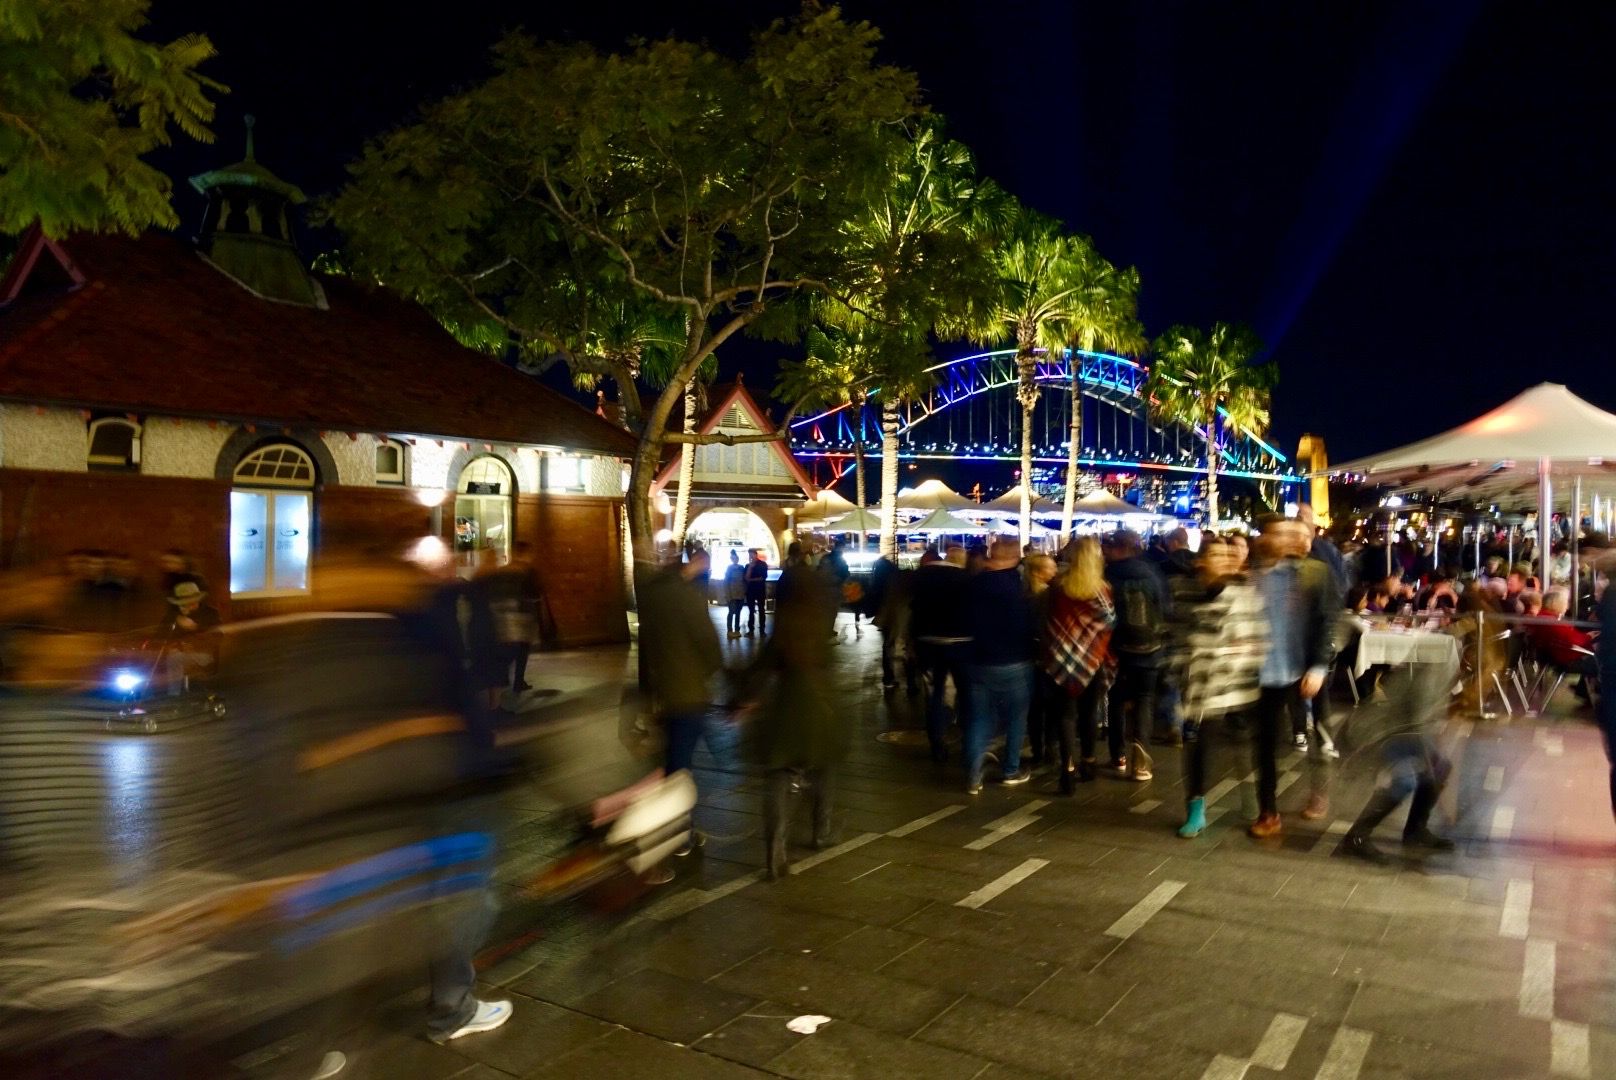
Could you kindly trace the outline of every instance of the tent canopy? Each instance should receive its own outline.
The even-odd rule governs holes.
[[[1010,516],[1019,516],[1023,485],[1017,484],[1005,493],[977,507],[986,515],[1003,517]],[[1061,504],[1044,497],[1034,497],[1031,511],[1036,515],[1060,514],[1063,508]]]
[[[797,515],[799,519],[805,521],[820,520],[845,514],[856,509],[852,502],[839,494],[834,489],[827,487],[819,491],[814,499],[808,500],[798,506]]]
[[[879,532],[881,528],[880,516],[865,509],[860,508],[836,518],[827,524],[826,531],[833,533]]]
[[[1149,513],[1139,507],[1114,496],[1102,488],[1091,492],[1076,501],[1074,505],[1074,516],[1079,517],[1135,515]]]
[[[915,488],[900,489],[896,501],[898,509],[928,512],[940,510],[960,510],[975,507],[975,503],[954,491],[940,480],[932,479],[923,482]]]
[[[1329,472],[1362,474],[1371,482],[1396,484],[1439,492],[1493,499],[1515,505],[1535,505],[1540,462],[1548,462],[1550,476],[1557,479],[1583,478],[1590,482],[1589,490],[1616,490],[1616,416],[1599,409],[1559,384],[1544,383],[1527,390],[1497,408],[1457,428],[1405,446],[1330,467]]]
[[[989,530],[970,521],[955,516],[944,509],[937,509],[918,522],[906,528],[906,532],[932,532],[952,534],[986,534]]]

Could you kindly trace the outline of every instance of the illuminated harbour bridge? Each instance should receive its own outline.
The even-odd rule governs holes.
[[[1077,366],[1082,414],[1079,464],[1090,469],[1155,474],[1166,480],[1190,480],[1205,473],[1206,444],[1198,430],[1150,417],[1141,391],[1148,368],[1132,360],[1104,353],[1068,349],[1061,356],[1039,358],[1036,381],[1044,393],[1033,417],[1034,466],[1060,468],[1066,464],[1072,405],[1071,384],[1073,365]],[[900,458],[907,461],[1020,463],[1021,409],[1015,393],[1018,381],[1013,348],[965,356],[927,369],[934,382],[927,392],[900,404]],[[876,389],[861,410],[844,406],[793,421],[791,444],[796,457],[808,463],[825,462],[839,476],[859,441],[871,460],[881,456],[881,397]],[[1301,481],[1301,472],[1275,447],[1255,436],[1239,435],[1220,440],[1220,475],[1246,479],[1268,489]]]

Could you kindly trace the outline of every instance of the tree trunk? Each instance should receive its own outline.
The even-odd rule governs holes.
[[[1033,492],[1031,485],[1033,454],[1032,429],[1034,410],[1024,405],[1022,409],[1021,476],[1022,484],[1020,514],[1020,535],[1023,546],[1027,541],[1030,532]]]
[[[1206,424],[1207,440],[1207,493],[1208,527],[1215,529],[1218,519],[1218,492],[1217,488],[1218,446],[1216,413],[1215,408],[1211,413]]]
[[[855,480],[857,511],[861,519],[866,505],[866,475],[865,470],[866,456],[862,436],[855,439],[854,452],[856,476]],[[865,550],[865,535],[861,524],[857,537],[857,550],[861,552]]]
[[[1030,327],[1023,327],[1018,334],[1018,349],[1017,353],[1018,385],[1017,395],[1021,408],[1021,488],[1020,527],[1021,542],[1024,546],[1030,534],[1033,493],[1032,484],[1033,450],[1033,418],[1038,399],[1036,368],[1035,339]]]
[[[896,394],[883,401],[882,424],[882,458],[880,555],[896,561],[896,498],[900,473],[898,429],[899,425],[899,405]]]
[[[1079,453],[1082,419],[1080,377],[1081,355],[1074,352],[1072,356],[1071,395],[1071,419],[1069,433],[1068,463],[1062,519],[1062,545],[1066,542],[1072,532],[1078,473]]]
[[[680,448],[679,484],[672,532],[675,545],[682,548],[689,522],[690,494],[694,476],[696,446],[687,441]],[[697,426],[696,409],[697,404],[696,382],[693,377],[686,385],[684,393],[684,412],[683,431],[687,434],[694,434]]]
[[[619,403],[621,408],[623,423],[629,430],[639,432],[642,418],[642,404],[634,375],[635,365],[619,359],[610,363],[612,377],[617,386]]]

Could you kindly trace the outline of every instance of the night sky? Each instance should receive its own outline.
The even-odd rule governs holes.
[[[1398,444],[1462,422],[1540,380],[1559,381],[1605,408],[1616,408],[1611,334],[1601,321],[1616,283],[1616,156],[1611,133],[1616,110],[1616,9],[1505,4],[1227,4],[1013,2],[947,4],[885,1],[843,5],[885,30],[884,58],[917,70],[930,104],[977,153],[982,168],[1027,203],[1092,236],[1109,260],[1140,267],[1145,326],[1153,336],[1175,322],[1247,321],[1259,329],[1282,373],[1273,411],[1277,443],[1290,452],[1304,430],[1324,433],[1334,461]],[[349,0],[284,0],[271,6],[155,0],[153,34],[208,33],[222,54],[205,69],[234,90],[220,105],[215,147],[180,146],[159,161],[178,178],[239,157],[242,113],[256,113],[258,158],[313,195],[333,190],[366,139],[408,119],[412,108],[486,72],[488,48],[506,28],[609,45],[671,31],[739,51],[751,29],[798,7],[790,1],[546,5],[490,0],[438,7],[425,19],[404,6]],[[727,360],[766,387],[773,361],[744,346]],[[175,186],[187,232],[194,230],[201,206],[188,187]]]

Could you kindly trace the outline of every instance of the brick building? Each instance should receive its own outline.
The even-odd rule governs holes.
[[[702,542],[721,561],[724,548],[763,548],[772,566],[777,566],[796,529],[793,514],[805,499],[812,499],[817,489],[784,440],[728,445],[719,443],[696,446],[687,537]],[[777,428],[738,378],[735,383],[717,389],[711,398],[715,403],[697,427],[699,433],[718,432],[737,436],[773,433]],[[668,505],[677,495],[680,480],[678,451],[675,447],[652,487],[653,496],[671,521]]]
[[[0,567],[29,566],[78,548],[104,548],[146,559],[171,546],[193,553],[221,608],[236,619],[294,608],[332,554],[444,544],[468,567],[485,547],[505,551],[518,539],[534,543],[564,645],[627,639],[622,568],[622,492],[633,436],[517,371],[460,345],[420,308],[382,289],[308,271],[294,245],[286,216],[303,194],[254,161],[249,139],[247,160],[191,180],[209,199],[202,231],[195,244],[174,237],[28,236],[0,281]]]

